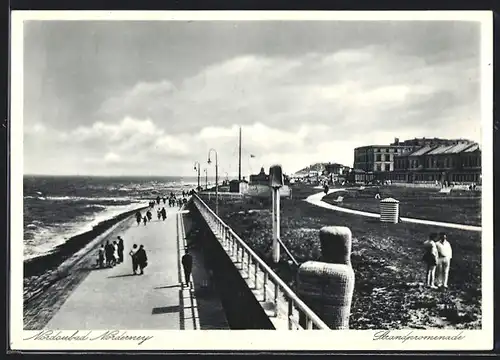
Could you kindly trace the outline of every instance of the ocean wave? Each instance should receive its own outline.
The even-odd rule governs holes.
[[[58,201],[94,201],[92,202],[109,201],[115,202],[122,201],[135,201],[136,199],[129,197],[89,197],[67,196],[47,196],[46,198],[47,200]]]
[[[24,250],[23,254],[25,260],[49,254],[58,246],[64,243],[69,239],[75,236],[88,231],[103,221],[108,220],[120,214],[133,210],[142,206],[147,206],[147,202],[136,202],[126,205],[107,206],[105,210],[94,214],[76,219],[72,223],[58,224],[54,224],[49,227],[29,227],[24,236]]]
[[[100,209],[105,210],[107,207],[105,205],[93,204],[89,204],[85,206],[85,208],[89,208]]]

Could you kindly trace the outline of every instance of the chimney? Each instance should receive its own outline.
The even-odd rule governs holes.
[[[399,144],[399,138],[395,138],[394,140],[394,144],[397,145]]]

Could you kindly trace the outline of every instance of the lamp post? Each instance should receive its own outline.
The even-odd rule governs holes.
[[[201,190],[200,189],[200,164],[197,160],[194,165],[194,170],[197,171],[197,191]]]
[[[208,164],[212,164],[211,163],[210,155],[212,151],[215,153],[215,178],[216,196],[216,208],[215,212],[218,216],[218,155],[216,150],[212,148],[210,148],[208,154]]]
[[[205,190],[208,190],[208,173],[206,168],[204,169],[205,177]]]

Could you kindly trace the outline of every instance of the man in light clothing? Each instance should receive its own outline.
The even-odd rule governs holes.
[[[451,245],[448,241],[445,233],[440,233],[439,241],[436,242],[436,245],[439,257],[438,256],[437,271],[437,278],[438,286],[448,287],[448,280],[451,260],[452,258],[452,250]]]

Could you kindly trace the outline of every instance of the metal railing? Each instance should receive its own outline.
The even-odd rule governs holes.
[[[223,192],[219,192],[218,195],[219,199],[227,198],[232,199],[240,199],[244,197],[244,195],[240,193]],[[211,192],[203,191],[204,192],[199,192],[198,195],[200,197],[206,197],[213,198],[217,197],[215,192]]]
[[[262,299],[257,299],[262,302],[267,303],[271,300],[274,307],[274,312],[273,317],[286,319],[288,330],[304,329],[301,323],[305,324],[305,329],[317,329],[328,330],[330,329],[285,283],[229,226],[222,221],[206,203],[195,193],[193,199],[195,205],[217,238],[233,261],[240,272],[247,282],[253,289],[262,291]]]

